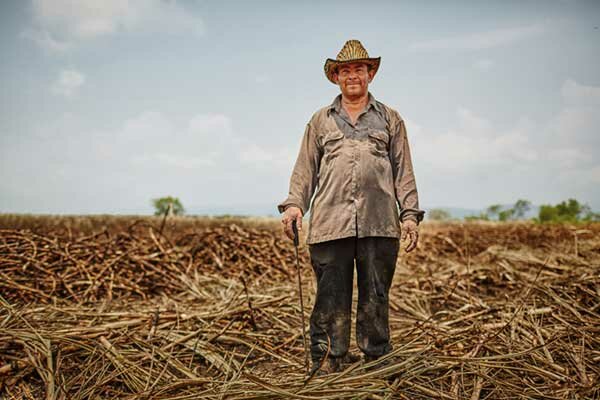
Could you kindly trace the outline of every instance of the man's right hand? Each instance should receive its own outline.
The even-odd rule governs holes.
[[[296,220],[298,231],[302,231],[302,212],[300,208],[295,206],[290,206],[284,211],[281,222],[282,222],[283,226],[284,233],[292,240],[294,239],[294,234],[292,226],[292,221]]]

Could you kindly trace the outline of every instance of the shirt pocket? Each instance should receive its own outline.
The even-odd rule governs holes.
[[[326,162],[336,157],[340,154],[343,140],[344,136],[343,131],[335,130],[323,134],[322,142],[323,154],[324,161]]]
[[[369,142],[369,146],[371,153],[377,156],[382,157],[387,157],[388,155],[390,135],[384,130],[370,128],[368,132]]]

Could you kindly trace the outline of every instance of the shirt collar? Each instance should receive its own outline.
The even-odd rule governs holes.
[[[327,111],[328,115],[333,110],[337,112],[338,114],[341,113],[342,106],[341,102],[342,94],[338,94],[335,98],[331,104],[328,107]],[[367,110],[373,108],[382,114],[383,111],[380,105],[371,93],[372,92],[368,92],[368,97],[369,99],[367,105]]]

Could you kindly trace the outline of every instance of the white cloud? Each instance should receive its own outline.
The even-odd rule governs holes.
[[[499,167],[516,163],[528,163],[537,160],[538,152],[528,136],[529,122],[524,119],[508,130],[503,132],[497,131],[491,122],[464,107],[459,107],[456,112],[457,126],[437,135],[433,135],[417,124],[411,121],[407,121],[407,129],[412,147],[419,148],[419,152],[414,151],[416,156],[436,169],[464,173],[477,169],[494,169]]]
[[[180,169],[193,173],[202,173],[208,166],[216,176],[225,170],[234,171],[244,167],[246,172],[256,169],[268,169],[292,166],[296,155],[289,147],[273,148],[259,144],[252,138],[242,136],[240,132],[235,132],[231,118],[224,114],[199,114],[192,116],[185,124],[178,124],[162,112],[149,110],[127,120],[114,130],[83,132],[73,129],[40,127],[39,134],[34,136],[31,153],[40,155],[50,150],[39,162],[43,163],[45,157],[49,163],[54,156],[59,157],[58,163],[65,166],[66,171],[85,169],[85,165],[99,165],[103,170],[98,175],[109,176],[120,171],[141,170],[149,168],[165,169],[176,173]]]
[[[190,33],[198,35],[204,33],[204,24],[201,18],[188,12],[176,1],[148,0],[104,0],[100,1],[92,0],[33,0],[32,5],[33,20],[31,27],[24,30],[21,36],[32,40],[45,49],[52,51],[64,51],[70,49],[78,42],[102,36],[111,35],[121,32],[133,32]]]
[[[564,184],[576,184],[583,187],[593,185],[600,185],[600,165],[596,165],[589,168],[581,168],[565,169],[558,172],[557,176],[560,182]]]
[[[256,162],[260,163],[269,162],[274,159],[274,154],[267,151],[263,148],[255,144],[251,144],[240,151],[240,158],[243,162],[252,163]]]
[[[188,129],[190,132],[194,132],[200,135],[206,135],[215,130],[219,130],[221,132],[221,136],[232,136],[233,132],[231,120],[226,115],[220,114],[200,114],[192,117],[188,125]]]
[[[481,59],[474,62],[476,63],[473,64],[476,69],[485,70],[487,70],[493,67],[494,66],[494,62],[492,60],[488,59]]]
[[[264,84],[270,82],[270,79],[268,75],[262,74],[261,75],[257,75],[254,79],[257,84]]]
[[[11,139],[10,146],[0,146],[0,181],[4,199],[25,199],[21,206],[33,210],[59,210],[72,212],[108,212],[112,210],[151,210],[148,200],[159,195],[170,194],[180,196],[186,205],[241,204],[249,201],[259,202],[258,193],[274,198],[276,189],[272,182],[291,168],[291,150],[271,148],[236,130],[229,115],[198,113],[181,122],[160,111],[148,110],[122,122],[112,129],[92,130],[85,128],[85,121],[70,115],[59,117],[54,121],[42,124],[29,135],[17,136]],[[40,196],[53,197],[50,202],[39,203]],[[240,192],[246,193],[243,198],[238,197]],[[31,185],[22,185],[25,180]]]
[[[546,154],[546,159],[550,161],[563,170],[571,170],[575,169],[583,162],[588,163],[593,161],[592,157],[580,148],[572,147],[565,147],[561,148],[549,148]]]
[[[570,168],[600,162],[593,152],[600,147],[598,131],[600,127],[600,115],[596,107],[600,99],[600,87],[582,85],[568,78],[563,84],[560,91],[563,101],[561,109],[552,117],[547,120],[535,122],[525,118],[518,119],[513,125],[505,130],[499,130],[494,123],[464,107],[458,107],[456,111],[456,123],[446,131],[438,133],[430,132],[417,122],[406,120],[410,141],[423,148],[427,148],[426,161],[435,164],[439,167],[461,168],[466,171],[475,166],[483,167],[487,165],[520,162],[534,163],[551,161],[559,167]]]
[[[135,117],[124,122],[122,128],[107,134],[111,139],[105,141],[108,147],[104,150],[104,154],[115,154],[127,149],[127,154],[123,154],[123,159],[128,159],[134,165],[148,164],[152,163],[157,166],[183,168],[192,170],[208,166],[216,165],[227,156],[228,150],[237,153],[239,138],[234,135],[231,120],[228,116],[221,114],[200,114],[193,116],[185,126],[179,127],[162,113],[155,111],[146,111]]]
[[[581,106],[592,107],[600,106],[600,87],[589,86],[581,85],[574,81],[573,79],[569,78],[562,84],[561,91],[562,97],[565,103]]]
[[[60,72],[59,76],[52,86],[51,90],[54,94],[61,95],[67,97],[72,97],[86,81],[85,75],[79,71],[72,69],[65,69]]]
[[[508,193],[522,193],[525,197],[538,195],[538,201],[546,202],[553,197],[557,200],[576,194],[584,201],[592,199],[598,201],[596,188],[600,180],[600,159],[597,153],[600,148],[600,116],[597,110],[600,87],[583,85],[567,78],[559,91],[564,104],[555,115],[545,120],[535,121],[522,117],[501,130],[497,124],[465,107],[459,107],[456,111],[456,119],[450,128],[442,132],[432,132],[424,125],[406,119],[407,130],[416,171],[428,182],[437,182],[436,186],[425,190],[442,199],[445,192],[456,191],[456,185],[462,185],[464,190],[479,196],[479,201],[513,201],[517,199],[504,197]],[[449,201],[449,205],[460,206]]]
[[[481,32],[416,42],[409,46],[410,50],[420,51],[435,50],[481,50],[511,44],[527,38],[538,36],[547,31],[548,22],[539,22],[530,25],[507,28],[503,28]]]
[[[287,147],[276,149],[270,149],[251,143],[242,148],[240,152],[240,162],[262,166],[266,166],[267,168],[278,167],[289,169],[293,167],[297,154],[291,148]]]
[[[560,145],[567,148],[571,147],[575,144],[579,146],[579,151],[587,157],[583,158],[589,159],[595,149],[596,153],[600,147],[600,135],[598,134],[600,127],[600,113],[597,111],[600,106],[600,87],[594,86],[588,86],[580,84],[571,79],[566,79],[562,86],[561,91],[563,105],[561,109],[552,120],[548,129],[560,139]]]
[[[197,157],[164,153],[155,153],[150,155],[142,154],[144,155],[135,155],[131,158],[131,162],[136,165],[149,164],[161,164],[166,166],[187,169],[196,169],[207,166],[214,166],[215,164],[214,160],[209,157]]]
[[[31,28],[27,28],[19,34],[21,38],[28,39],[32,41],[42,48],[48,50],[52,52],[65,52],[71,49],[72,45],[64,41],[57,40],[56,38],[52,37],[48,31],[44,30],[37,29]]]

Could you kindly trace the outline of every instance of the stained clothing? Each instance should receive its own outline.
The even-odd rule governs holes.
[[[378,101],[369,93],[369,101],[354,125],[341,103],[341,94],[336,97],[332,104],[315,112],[306,127],[296,162],[290,180],[288,197],[277,206],[280,213],[292,205],[299,207],[304,215],[311,209],[307,237],[307,244],[355,236],[359,238],[374,236],[400,238],[400,221],[412,219],[419,223],[423,218],[425,211],[419,209],[418,196],[405,125],[398,112]]]
[[[311,356],[314,364],[324,357],[330,344],[329,357],[340,358],[347,353],[350,341],[350,332],[354,263],[356,259],[358,298],[356,325],[356,338],[359,349],[368,356],[379,357],[391,351],[388,314],[389,306],[389,291],[394,273],[400,244],[399,239],[386,237],[367,237],[363,238],[351,237],[308,245],[311,258],[311,263],[317,279],[317,292],[314,306],[310,320]]]

